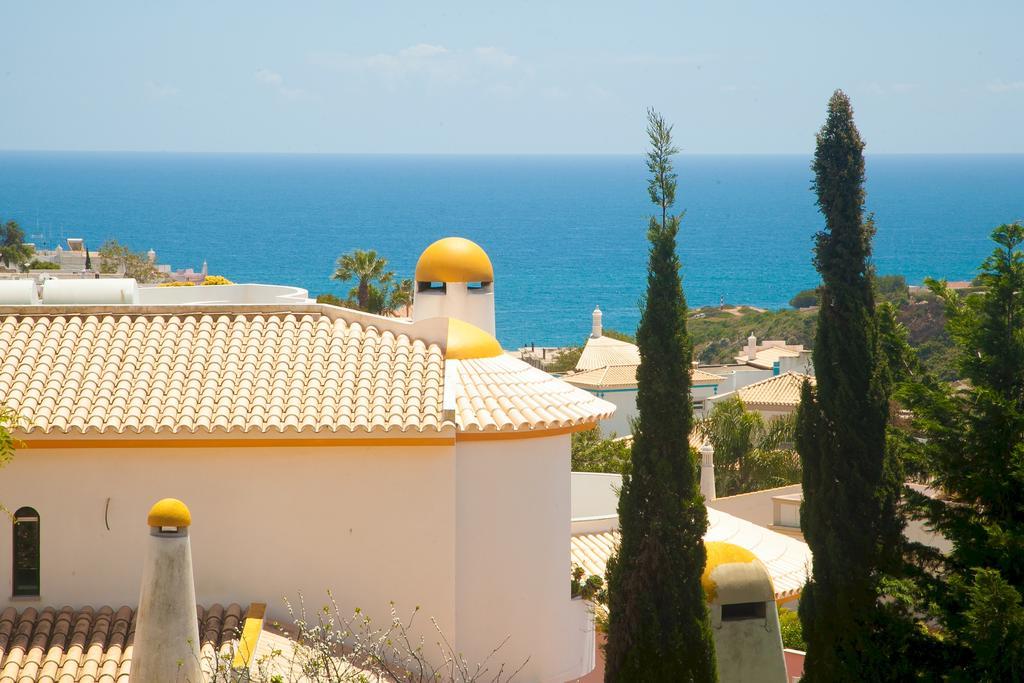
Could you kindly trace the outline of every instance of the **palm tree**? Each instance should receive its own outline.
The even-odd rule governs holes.
[[[716,489],[719,495],[726,496],[766,489],[799,482],[801,478],[800,460],[793,447],[795,420],[793,415],[766,420],[760,413],[746,410],[742,401],[735,397],[721,401],[698,426],[701,435],[708,440],[714,451]]]
[[[358,282],[350,294],[354,294],[358,308],[362,310],[367,310],[369,306],[371,297],[371,288],[374,282],[384,284],[390,282],[394,275],[391,271],[386,270],[387,260],[378,256],[375,250],[357,250],[340,256],[337,261],[337,267],[332,279],[344,282],[354,279]]]
[[[391,313],[397,314],[400,309],[404,308],[405,315],[409,316],[409,309],[413,300],[413,284],[411,279],[406,278],[396,283],[390,293],[388,307]]]

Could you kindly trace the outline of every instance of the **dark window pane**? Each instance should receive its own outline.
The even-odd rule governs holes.
[[[40,528],[38,512],[31,508],[20,508],[15,514],[15,520],[13,530],[13,594],[17,596],[26,595],[40,595]]]

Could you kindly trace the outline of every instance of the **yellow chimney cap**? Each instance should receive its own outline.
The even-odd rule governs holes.
[[[448,237],[434,242],[424,250],[417,263],[415,271],[415,279],[419,282],[492,282],[494,278],[493,266],[486,252],[476,242],[460,237]]]
[[[707,559],[704,571],[701,577],[701,582],[707,601],[712,602],[717,597],[717,584],[711,576],[712,572],[721,565],[741,563],[746,564],[758,561],[757,557],[749,550],[740,546],[730,543],[718,541],[707,541],[705,544]]]
[[[445,355],[446,360],[461,360],[496,357],[502,355],[503,351],[498,341],[491,335],[485,331],[467,322],[454,318],[449,318],[448,330]]]
[[[180,500],[173,498],[164,498],[153,505],[148,514],[147,520],[149,527],[176,527],[180,528],[189,527],[191,523],[191,515],[187,506]]]

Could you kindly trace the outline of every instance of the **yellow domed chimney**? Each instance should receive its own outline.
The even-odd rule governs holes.
[[[204,681],[200,663],[200,646],[189,532],[192,520],[188,507],[179,500],[167,497],[153,505],[147,516],[149,534],[143,570],[129,683],[161,683],[165,681]]]
[[[413,321],[437,317],[456,318],[470,323],[494,336],[495,332],[494,295],[494,270],[488,255],[478,244],[460,237],[449,237],[437,241],[427,247],[418,260],[415,271],[416,287],[413,306]]]

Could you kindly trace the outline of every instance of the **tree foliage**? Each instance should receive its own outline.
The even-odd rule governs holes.
[[[801,517],[804,536],[814,555],[813,576],[803,591],[799,611],[808,647],[804,679],[807,683],[890,680],[897,671],[898,652],[905,642],[895,604],[883,605],[883,579],[897,564],[902,540],[902,518],[895,512],[903,479],[886,439],[890,388],[879,341],[869,263],[874,224],[863,216],[864,149],[847,95],[838,90],[829,101],[827,120],[818,135],[813,167],[818,206],[825,219],[825,229],[816,235],[814,263],[822,278],[814,354],[817,385],[804,384],[797,421],[796,442],[803,466],[803,501]]]
[[[126,278],[132,278],[141,283],[148,283],[159,282],[164,279],[145,253],[135,252],[115,240],[107,240],[101,247],[98,253],[101,260],[100,267],[100,272],[106,274],[118,274]]]
[[[669,214],[675,200],[676,180],[671,157],[679,151],[672,145],[671,128],[653,109],[648,114],[650,149],[646,162],[651,175],[648,188],[651,200],[661,211],[650,219],[648,231],[650,246],[647,291],[637,335],[641,361],[637,375],[639,416],[635,426],[631,470],[624,475],[618,510],[621,538],[619,548],[608,564],[609,631],[606,652],[606,681],[716,681],[716,662],[706,603],[700,580],[707,559],[702,537],[707,529],[707,513],[698,486],[697,461],[687,442],[694,421],[689,393],[691,349],[686,328],[686,305],[682,289],[676,245],[681,216]]]
[[[765,420],[760,413],[746,410],[742,400],[735,396],[719,402],[708,417],[699,423],[699,431],[714,450],[716,493],[722,497],[772,488],[801,482],[800,459],[792,446],[795,424],[795,415]]]
[[[933,606],[943,630],[944,653],[938,667],[954,680],[973,681],[1020,680],[1024,675],[1024,506],[1024,248],[1024,226],[1002,225],[992,233],[997,247],[983,265],[978,279],[984,291],[964,298],[933,279],[926,284],[944,304],[949,332],[954,342],[957,367],[966,384],[954,388],[927,376],[902,388],[901,396],[913,413],[917,438],[908,440],[924,463],[942,497],[931,497],[907,491],[907,510],[915,517],[924,520],[953,544],[948,556],[922,546],[910,547],[911,557],[923,570],[920,576],[926,603]]]
[[[7,268],[19,268],[31,258],[34,251],[32,247],[24,243],[25,234],[16,221],[9,220],[5,222],[0,221],[0,259]]]
[[[606,437],[598,427],[584,431],[573,433],[571,439],[571,469],[575,472],[592,472],[622,474],[626,472],[629,464],[631,447],[627,441],[620,439]]]

